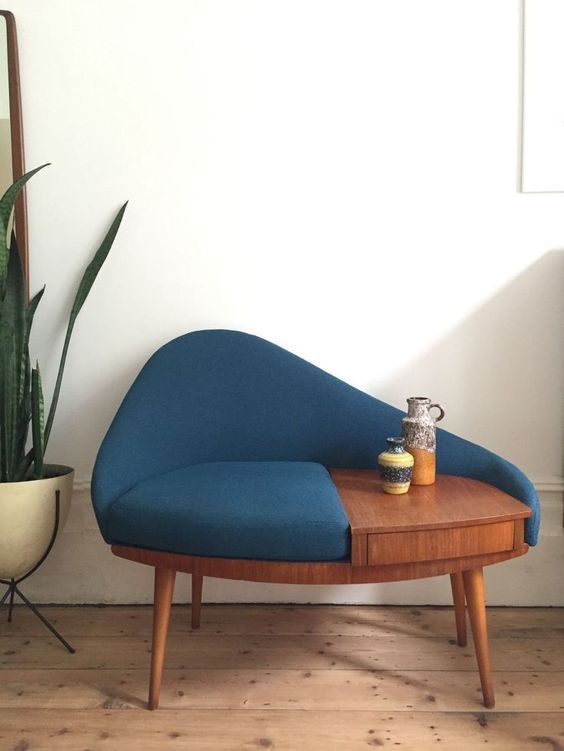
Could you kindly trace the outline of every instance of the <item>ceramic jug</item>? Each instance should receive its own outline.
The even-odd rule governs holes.
[[[407,451],[412,454],[415,459],[411,483],[415,485],[429,485],[435,483],[436,465],[436,422],[442,420],[445,414],[440,404],[432,404],[430,398],[424,397],[411,397],[407,399],[409,413],[403,419],[403,434]],[[438,416],[434,418],[429,411],[436,407],[439,411]]]

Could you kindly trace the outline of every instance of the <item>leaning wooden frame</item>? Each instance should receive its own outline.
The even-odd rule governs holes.
[[[6,27],[6,48],[8,91],[10,130],[12,183],[23,176],[25,171],[22,107],[21,98],[17,35],[16,22],[13,13],[7,10],[0,10],[0,15],[4,20]],[[24,189],[18,197],[14,212],[14,224],[26,287],[26,295],[29,282],[29,257],[26,196]],[[9,186],[0,186],[0,195]]]

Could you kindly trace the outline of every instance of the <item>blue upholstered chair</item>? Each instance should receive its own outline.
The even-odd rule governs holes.
[[[183,335],[165,345],[147,362],[123,401],[100,448],[95,467],[92,488],[93,503],[103,537],[109,544],[137,549],[142,562],[144,551],[159,551],[178,556],[281,562],[345,562],[350,555],[349,522],[327,468],[338,467],[374,469],[386,437],[400,432],[403,412],[349,385],[283,349],[255,336],[228,330],[206,330]],[[481,480],[520,500],[533,510],[526,524],[526,542],[536,544],[539,524],[539,503],[533,486],[519,469],[486,449],[440,429],[437,440],[438,472]],[[201,590],[201,577],[193,575]]]

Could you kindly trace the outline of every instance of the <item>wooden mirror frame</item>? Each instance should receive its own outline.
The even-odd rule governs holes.
[[[0,10],[0,16],[4,17],[6,22],[9,96],[12,162],[12,178],[14,182],[25,173],[22,118],[16,22],[12,12],[5,10]],[[27,226],[27,212],[25,188],[16,201],[14,214],[15,230],[27,289],[29,278],[28,237]]]

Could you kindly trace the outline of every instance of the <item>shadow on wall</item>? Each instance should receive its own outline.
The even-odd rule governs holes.
[[[514,462],[535,480],[561,473],[563,405],[561,395],[564,372],[562,340],[564,251],[556,250],[547,253],[504,287],[466,319],[387,380],[371,384],[367,391],[406,410],[405,398],[411,395],[428,395],[445,407],[446,417],[441,426],[489,448]],[[52,443],[51,456],[67,456],[67,461],[77,466],[79,479],[86,479],[102,439],[120,403],[143,364],[154,351],[151,347],[134,361],[100,376],[95,392],[81,394],[77,415],[88,415],[88,432],[70,424],[72,416],[61,412]],[[64,444],[71,428],[73,436],[72,448]],[[415,319],[412,336],[417,337],[417,323]],[[450,311],[445,307],[444,315],[447,319]],[[171,337],[164,335],[162,343]]]
[[[394,395],[426,395],[442,403],[447,415],[441,426],[504,455],[537,480],[562,472],[564,409],[562,390],[564,382],[564,351],[562,334],[564,317],[564,250],[554,250],[547,253],[504,287],[473,314],[404,370],[395,374],[387,395],[377,394],[386,400],[393,388]]]

